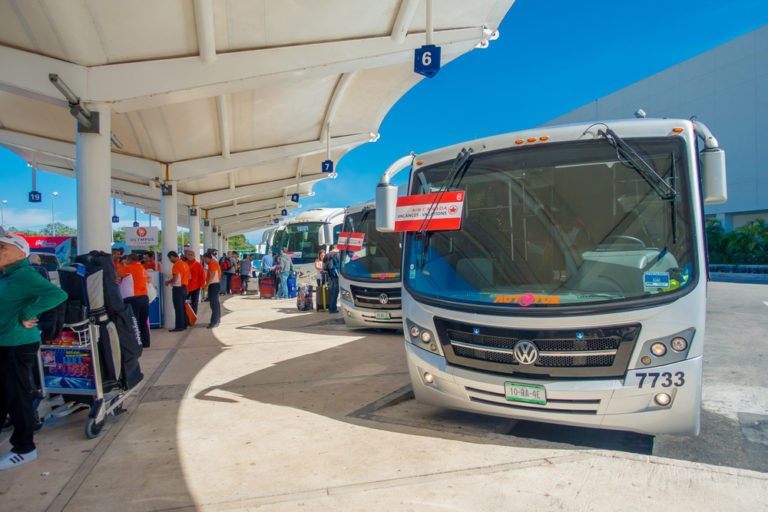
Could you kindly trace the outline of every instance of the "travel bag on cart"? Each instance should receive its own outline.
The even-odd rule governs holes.
[[[297,309],[300,311],[312,311],[313,307],[313,289],[311,285],[307,284],[302,284],[298,289],[296,294],[297,298]]]
[[[324,311],[328,309],[328,300],[329,296],[328,287],[325,283],[316,288],[316,303],[317,301],[316,310],[319,311]]]

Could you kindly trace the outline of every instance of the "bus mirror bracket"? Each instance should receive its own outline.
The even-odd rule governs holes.
[[[702,195],[704,204],[723,204],[727,199],[727,191],[726,170],[725,151],[719,147],[717,140],[708,128],[702,123],[695,121],[694,126],[695,133],[704,141],[705,146],[704,150],[699,153],[702,189]]]
[[[413,165],[414,153],[410,154],[395,161],[385,172],[381,177],[380,181],[376,189],[376,229],[380,232],[393,232],[395,229],[395,220],[397,204],[398,187],[390,183],[390,179],[401,171]]]

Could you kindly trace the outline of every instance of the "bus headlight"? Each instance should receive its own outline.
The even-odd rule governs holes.
[[[443,355],[439,344],[436,340],[433,332],[418,325],[406,318],[406,340],[411,343],[425,350],[439,355]]]
[[[352,302],[352,296],[350,292],[350,291],[347,290],[342,288],[341,287],[340,292],[342,299]]]
[[[652,354],[657,357],[663,357],[667,350],[666,346],[662,343],[654,343],[650,348]]]
[[[664,407],[668,406],[671,402],[671,397],[669,394],[665,393],[659,393],[654,396],[654,401],[660,406]]]
[[[671,344],[672,349],[677,352],[682,352],[687,348],[688,344],[686,339],[681,337],[676,337],[672,339]]]

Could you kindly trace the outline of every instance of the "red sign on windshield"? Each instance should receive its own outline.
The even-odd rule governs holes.
[[[395,231],[444,230],[455,230],[460,229],[464,202],[466,195],[465,191],[455,191],[451,192],[436,193],[406,196],[398,198],[395,221]],[[439,196],[439,201],[433,205]],[[425,221],[429,215],[429,222]]]

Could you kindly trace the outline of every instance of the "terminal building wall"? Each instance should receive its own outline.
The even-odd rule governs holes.
[[[726,152],[727,166],[728,201],[721,205],[706,206],[705,212],[709,216],[716,216],[728,231],[756,218],[768,219],[768,89],[768,29],[767,25],[579,108],[550,121],[546,125],[599,120],[630,118],[637,109],[643,109],[649,117],[688,118],[695,116],[710,128]]]

